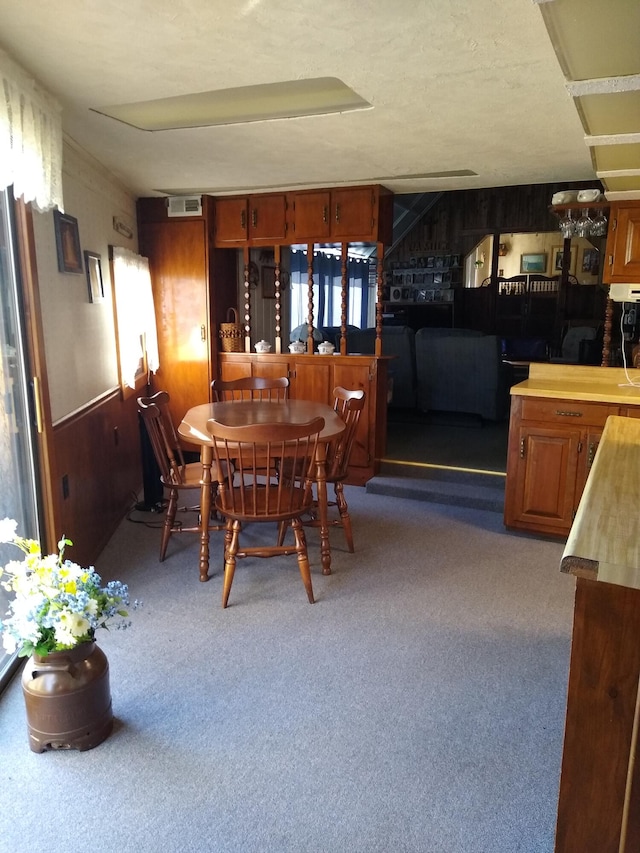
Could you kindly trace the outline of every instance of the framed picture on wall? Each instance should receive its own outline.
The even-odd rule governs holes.
[[[583,251],[581,269],[582,272],[592,275],[598,275],[599,271],[599,251],[595,248],[585,248]]]
[[[564,246],[554,246],[552,250],[552,267],[551,274],[560,273],[562,269],[564,250]],[[576,247],[572,246],[570,250],[570,260],[568,272],[572,275],[575,275],[576,260]]]
[[[85,250],[84,255],[89,297],[89,301],[93,303],[104,301],[104,290],[101,269],[101,255]]]
[[[547,253],[529,253],[527,254],[521,254],[521,258],[520,273],[539,273],[543,274],[546,272],[547,262]]]
[[[53,210],[58,266],[59,272],[83,274],[83,266],[78,227],[78,222],[75,217]]]

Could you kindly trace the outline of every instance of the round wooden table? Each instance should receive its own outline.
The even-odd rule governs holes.
[[[209,533],[208,524],[211,508],[211,470],[213,458],[213,447],[211,437],[207,430],[207,422],[212,419],[230,426],[265,423],[306,423],[318,417],[324,418],[325,425],[319,436],[318,448],[316,456],[316,481],[320,530],[322,574],[331,574],[331,558],[327,512],[326,460],[328,445],[342,434],[346,426],[336,412],[328,405],[312,401],[300,400],[289,400],[285,402],[274,402],[254,400],[200,404],[188,410],[178,428],[179,435],[187,443],[200,446],[203,471],[200,509],[201,517],[200,581],[209,580]]]

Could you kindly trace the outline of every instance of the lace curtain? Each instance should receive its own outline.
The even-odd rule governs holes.
[[[123,384],[135,389],[136,377],[140,374],[146,352],[146,368],[150,373],[158,371],[159,365],[157,330],[148,259],[124,248],[112,247],[113,280],[116,306],[121,377]]]
[[[25,202],[31,202],[40,211],[45,211],[56,207],[63,211],[62,176],[62,126],[60,105],[16,64],[4,51],[0,50],[0,189],[5,189],[12,185],[15,198],[23,197]]]

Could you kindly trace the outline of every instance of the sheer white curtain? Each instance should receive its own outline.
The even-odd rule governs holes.
[[[141,361],[146,357],[146,367],[149,372],[157,372],[159,365],[157,331],[148,259],[125,248],[111,247],[111,253],[118,334],[120,369],[123,384],[135,389],[136,377],[140,373]]]
[[[45,211],[56,207],[63,212],[62,175],[62,133],[61,108],[57,101],[43,89],[18,65],[4,51],[0,50],[0,189],[5,189],[12,185],[15,198],[22,196],[25,202],[31,202],[39,211]]]

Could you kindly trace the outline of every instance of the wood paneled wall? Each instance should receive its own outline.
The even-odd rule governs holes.
[[[56,425],[53,432],[56,466],[54,477],[53,492],[57,507],[56,517],[62,524],[57,536],[65,535],[75,543],[67,552],[68,558],[82,565],[93,564],[134,501],[142,482],[141,448],[136,399],[134,397],[122,402],[119,390],[109,394],[81,412],[73,415]],[[68,496],[64,496],[63,477],[68,485]],[[117,567],[114,567],[114,577],[118,576]]]
[[[434,206],[402,241],[390,256],[390,260],[407,260],[413,255],[427,251],[447,250],[463,256],[473,249],[483,235],[495,232],[536,232],[555,231],[558,227],[558,219],[550,210],[551,198],[555,192],[571,188],[576,189],[598,186],[600,182],[555,183],[446,192]]]

